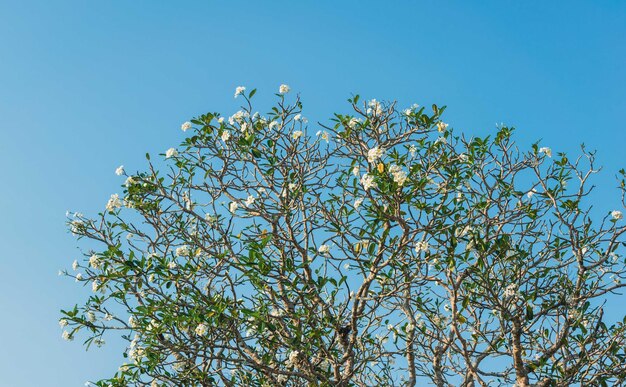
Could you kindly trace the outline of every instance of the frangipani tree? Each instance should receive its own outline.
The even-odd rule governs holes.
[[[607,323],[602,303],[624,286],[625,265],[621,237],[626,230],[620,210],[602,209],[606,216],[594,217],[586,198],[592,190],[589,181],[596,170],[593,153],[585,150],[574,160],[536,144],[528,151],[518,150],[512,138],[514,130],[502,125],[493,136],[468,138],[451,130],[442,120],[443,108],[414,106],[401,111],[391,104],[352,98],[349,114],[337,114],[330,125],[308,127],[299,97],[288,97],[289,87],[281,85],[275,106],[263,117],[251,106],[254,94],[241,87],[235,92],[246,104],[228,119],[216,113],[207,113],[181,125],[189,137],[165,153],[165,162],[148,159],[146,171],[129,174],[121,166],[116,173],[126,176],[123,193],[112,195],[104,211],[93,218],[73,213],[68,220],[72,233],[87,241],[83,259],[77,260],[68,274],[94,290],[85,303],[63,312],[64,338],[85,337],[87,345],[102,344],[107,335],[124,335],[126,361],[110,379],[94,382],[97,386],[350,386],[395,385],[478,386],[509,385],[527,386],[612,385],[623,383],[626,377],[625,330],[623,322]],[[619,186],[624,204],[624,180]]]

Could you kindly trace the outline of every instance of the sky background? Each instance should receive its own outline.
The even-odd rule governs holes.
[[[54,1],[0,0],[0,163],[2,167],[0,207],[0,386],[82,386],[84,382],[113,374],[121,362],[122,347],[111,345],[85,352],[79,340],[64,343],[57,322],[60,309],[81,302],[88,291],[56,273],[79,257],[78,244],[65,228],[66,209],[95,215],[124,180],[113,173],[121,163],[131,172],[145,168],[144,153],[159,154],[184,139],[179,125],[193,116],[210,111],[231,115],[239,106],[232,96],[236,85],[259,88],[255,99],[264,113],[281,82],[301,93],[310,122],[327,121],[334,111],[348,111],[346,100],[354,92],[368,99],[399,100],[399,106],[440,104],[449,106],[444,119],[452,126],[471,134],[487,135],[501,122],[518,128],[518,140],[525,145],[538,139],[555,152],[575,153],[582,142],[598,152],[598,160],[606,169],[597,179],[596,206],[604,213],[618,207],[615,172],[626,165],[626,2],[622,1],[337,1]]]

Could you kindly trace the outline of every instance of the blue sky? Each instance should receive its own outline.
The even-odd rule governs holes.
[[[113,172],[122,163],[131,171],[144,168],[144,153],[159,153],[183,140],[179,124],[197,114],[216,110],[230,115],[238,106],[232,95],[237,85],[259,88],[257,100],[266,108],[279,84],[288,83],[294,91],[301,91],[309,121],[325,121],[335,111],[347,110],[346,99],[354,92],[368,98],[397,99],[401,105],[438,103],[448,105],[447,120],[453,127],[475,134],[488,134],[500,121],[516,127],[522,144],[537,140],[556,151],[575,152],[582,141],[597,151],[605,172],[598,179],[597,206],[607,212],[617,205],[614,174],[626,164],[624,153],[626,133],[626,2],[620,1],[474,1],[176,1],[0,1],[0,162],[3,167],[3,182],[0,194],[0,309],[0,384],[8,386],[82,386],[86,380],[110,375],[120,362],[122,348],[110,346],[85,353],[79,342],[63,343],[57,323],[59,309],[80,301],[85,294],[70,280],[56,275],[59,268],[67,268],[78,255],[77,244],[64,227],[66,209],[92,214],[100,210],[122,181]]]

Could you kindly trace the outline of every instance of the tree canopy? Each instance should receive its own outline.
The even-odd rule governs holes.
[[[66,274],[94,290],[86,301],[62,312],[63,338],[84,337],[86,345],[102,345],[107,336],[121,336],[129,343],[123,351],[128,360],[107,379],[93,382],[99,386],[390,386],[394,385],[479,386],[515,385],[524,386],[614,385],[626,381],[625,321],[607,321],[604,302],[623,287],[626,268],[621,236],[626,232],[620,209],[591,207],[592,176],[598,171],[594,153],[584,148],[573,158],[537,143],[524,150],[515,145],[513,128],[501,125],[488,137],[470,137],[451,128],[442,118],[445,106],[397,108],[397,104],[351,98],[345,111],[325,123],[310,124],[303,115],[301,100],[282,84],[273,107],[264,115],[255,112],[252,102],[256,91],[238,87],[235,94],[244,106],[228,118],[216,113],[205,113],[180,126],[189,137],[154,160],[147,154],[146,170],[130,173],[121,167],[115,172],[126,177],[121,193],[112,195],[101,214],[91,217],[72,212],[67,222],[72,233],[82,239],[83,255]],[[624,206],[624,171],[620,171],[618,191]]]

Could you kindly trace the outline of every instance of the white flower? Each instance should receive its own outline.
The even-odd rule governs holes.
[[[510,298],[516,295],[517,289],[517,285],[513,283],[512,283],[505,288],[505,292],[504,293],[505,297]]]
[[[244,86],[238,86],[235,91],[234,98],[238,98],[236,97],[243,93],[246,89]]]
[[[106,313],[104,317],[104,320],[109,321],[110,321],[115,317],[109,313]]]
[[[443,132],[447,129],[448,125],[449,124],[439,121],[437,124],[437,128],[438,132]]]
[[[405,332],[409,333],[413,331],[415,328],[415,327],[410,321],[405,327]]]
[[[112,194],[106,205],[106,210],[109,211],[113,211],[118,208],[122,208],[122,203],[120,199],[118,194]]]
[[[186,246],[181,246],[177,248],[176,247],[175,254],[177,256],[185,256],[189,255],[189,248]]]
[[[538,192],[534,189],[531,189],[526,195],[528,199],[531,199],[534,194]]]
[[[429,247],[429,243],[426,241],[418,241],[415,246],[415,250],[418,254],[422,251],[428,251]]]
[[[87,320],[91,322],[95,322],[96,321],[96,317],[94,313],[90,311],[90,312],[87,313]]]
[[[94,280],[92,283],[92,291],[95,292],[99,289],[100,285],[100,282],[98,280]]]
[[[290,191],[294,191],[297,187],[298,186],[294,183],[290,183],[288,184],[288,188]]]
[[[396,182],[399,186],[403,186],[407,178],[407,174],[400,167],[396,165],[392,165],[389,170],[393,177],[394,182]]]
[[[372,113],[378,116],[382,115],[383,111],[381,103],[376,100],[377,99],[373,99],[368,102],[369,109],[368,107],[367,112],[367,114],[372,114]]]
[[[222,141],[226,142],[227,141],[230,139],[230,132],[227,130],[226,130],[222,133],[221,137]]]
[[[292,135],[292,138],[295,140],[299,139],[303,134],[303,132],[298,130],[296,131],[294,131]]]
[[[290,91],[290,87],[289,86],[285,84],[281,84],[279,88],[279,93],[281,94],[285,94],[289,92]]]
[[[238,203],[236,202],[231,202],[229,206],[229,210],[232,214],[233,213],[238,209]]]
[[[363,186],[364,190],[369,190],[371,188],[378,188],[377,184],[374,180],[374,176],[370,175],[366,173],[361,178],[361,183]]]
[[[181,125],[181,129],[184,133],[185,132],[192,127],[192,126],[191,122],[187,122],[189,121],[185,122]]]
[[[374,148],[369,149],[367,155],[368,161],[369,163],[373,163],[384,155],[384,150],[378,147],[374,147]]]
[[[219,124],[222,124],[224,121],[225,120],[224,117],[219,117],[217,121],[218,121]]]
[[[244,119],[249,116],[249,113],[246,111],[239,110],[241,111],[236,112],[234,115],[229,117],[229,121],[230,125],[235,125],[235,123],[240,123],[244,122]]]
[[[305,124],[308,123],[308,119],[304,117],[300,114],[298,114],[294,116],[294,121],[299,121]]]
[[[411,157],[415,157],[417,151],[417,147],[415,145],[411,144],[410,146],[409,144],[409,152],[411,156]]]
[[[62,338],[67,341],[72,341],[73,339],[73,337],[68,331],[64,331],[62,334]]]
[[[83,278],[82,274],[81,273],[77,273],[75,277],[75,279],[77,282],[82,280]]]
[[[445,137],[439,137],[435,142],[435,144],[444,143],[442,144],[447,144],[447,141]]]
[[[622,212],[618,210],[615,210],[611,212],[611,216],[616,220],[619,220],[623,218],[623,216]]]
[[[318,248],[318,252],[321,254],[328,254],[330,251],[330,246],[328,245],[323,244]]]
[[[65,319],[61,319],[60,321],[59,319],[59,324],[61,328],[63,328],[68,325],[68,321]]]
[[[395,325],[389,324],[387,325],[387,329],[391,331],[394,330],[395,327],[393,326]]]
[[[135,316],[130,316],[128,320],[128,325],[132,328],[137,328],[138,326],[138,322]]]
[[[353,118],[350,119],[348,123],[348,127],[351,129],[355,129],[361,122],[361,120],[353,117]]]
[[[359,176],[360,169],[359,166],[354,166],[352,170],[352,174],[355,176]]]
[[[254,202],[256,198],[254,196],[250,195],[249,195],[247,199],[244,202],[246,206],[246,207],[250,207]]]
[[[174,148],[169,148],[166,152],[166,158],[170,158],[178,155],[178,151]]]
[[[132,176],[128,176],[126,180],[125,181],[124,185],[127,187],[128,187],[136,182]]]
[[[327,132],[325,131],[318,131],[316,134],[316,136],[322,136],[320,137],[328,143],[329,141],[329,136]]]
[[[539,149],[539,152],[542,153],[546,154],[548,157],[552,157],[552,152],[551,148],[547,147],[543,147]]]
[[[296,362],[300,353],[300,352],[296,350],[297,351],[292,351],[289,355],[286,363],[289,366],[295,365]]]
[[[168,268],[171,270],[175,269],[176,267],[177,269],[177,263],[173,261],[168,263]]]
[[[115,170],[115,174],[119,176],[124,174],[125,172],[124,167],[125,166],[121,165]]]
[[[206,325],[202,323],[195,328],[195,333],[199,336],[203,336],[207,333],[208,329]]]
[[[270,130],[272,130],[279,126],[279,123],[276,121],[271,121],[268,126]]]
[[[72,264],[72,268],[73,270],[77,270],[79,266],[78,261],[76,260],[74,260]]]
[[[364,199],[365,198],[357,198],[354,202],[354,203],[353,207],[354,205],[355,210],[358,210],[359,207],[362,203]]]
[[[350,265],[349,263],[345,263],[343,266],[345,270],[349,270],[350,269]]]

